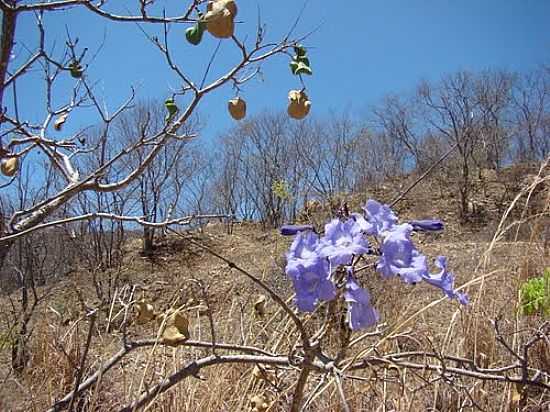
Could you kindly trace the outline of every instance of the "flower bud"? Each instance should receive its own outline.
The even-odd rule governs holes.
[[[443,224],[444,223],[439,220],[432,220],[428,219],[424,220],[414,220],[409,223],[413,226],[413,230],[418,231],[438,231],[443,230]]]
[[[313,230],[313,226],[311,225],[283,225],[280,229],[281,234],[284,236],[290,236],[295,235],[300,232],[308,230]]]

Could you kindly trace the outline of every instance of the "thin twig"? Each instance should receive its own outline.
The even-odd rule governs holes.
[[[81,381],[88,353],[90,347],[93,334],[93,329],[95,325],[96,317],[96,310],[88,314],[90,321],[86,344],[80,365],[78,369],[74,387],[68,408],[68,412],[72,412],[74,403],[76,399],[79,390],[80,381]]]
[[[338,390],[342,405],[342,409],[346,412],[351,412],[351,409],[350,409],[348,404],[346,398],[342,384],[341,378],[339,372],[334,367],[333,372],[333,373],[335,380],[335,384]]]

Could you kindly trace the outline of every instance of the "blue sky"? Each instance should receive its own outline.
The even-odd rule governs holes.
[[[411,91],[420,79],[436,79],[445,74],[465,69],[474,71],[489,68],[500,68],[523,72],[550,61],[550,0],[470,0],[462,1],[440,0],[402,0],[333,2],[318,0],[309,0],[297,33],[304,33],[319,27],[305,42],[315,76],[305,78],[312,105],[312,113],[322,116],[332,111],[351,110],[360,114],[386,94]],[[90,79],[97,81],[96,92],[112,110],[128,96],[130,87],[135,86],[140,99],[166,98],[179,84],[164,63],[160,54],[134,23],[114,23],[89,14],[84,8],[46,14],[45,22],[49,45],[57,44],[57,51],[64,42],[65,25],[82,46],[90,47],[88,58],[104,43],[87,73]],[[242,95],[247,101],[250,115],[267,110],[286,110],[288,90],[301,87],[298,79],[290,74],[287,57],[281,56],[264,64],[262,80],[254,80],[245,86]],[[241,39],[248,35],[248,44],[252,41],[259,8],[267,30],[268,40],[278,40],[288,29],[305,3],[294,0],[264,1],[238,0],[239,9],[237,35]],[[192,46],[184,41],[184,25],[171,27],[170,39],[175,59],[197,82],[218,41],[207,35],[199,46]],[[206,126],[203,132],[205,140],[235,124],[226,112],[226,101],[235,94],[229,86],[207,97],[198,108]],[[18,91],[24,116],[37,120],[43,118],[43,88],[39,72],[30,73],[28,81],[18,83]],[[26,56],[24,46],[31,48],[37,37],[33,14],[28,14],[18,22],[16,54],[18,61]],[[230,41],[224,41],[216,60],[218,70],[228,67],[239,55]],[[98,118],[88,111],[68,122],[66,131],[93,124]],[[169,13],[181,13],[187,3],[181,1],[157,0],[157,11],[165,6]],[[56,102],[62,104],[73,80],[67,75],[55,93]],[[138,1],[113,1],[116,12],[123,13]],[[146,25],[142,28],[150,34],[160,34],[161,25]]]

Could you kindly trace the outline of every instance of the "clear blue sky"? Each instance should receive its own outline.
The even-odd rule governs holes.
[[[297,33],[306,33],[319,25],[319,29],[306,40],[315,76],[306,78],[308,92],[313,103],[313,112],[322,116],[332,110],[350,109],[360,113],[387,93],[410,91],[420,79],[438,79],[441,75],[464,69],[473,71],[489,68],[500,68],[517,71],[527,71],[542,63],[550,64],[550,0],[401,0],[332,2],[319,0],[310,0]],[[89,14],[84,8],[47,14],[45,22],[50,46],[56,41],[57,50],[63,42],[66,24],[73,36],[78,36],[82,45],[90,48],[90,58],[104,38],[105,42],[88,72],[90,78],[97,81],[97,91],[112,109],[127,96],[131,86],[135,86],[139,97],[164,99],[179,84],[164,63],[160,54],[134,23],[114,23]],[[285,110],[288,90],[300,87],[298,79],[290,74],[286,56],[270,60],[263,69],[263,81],[255,80],[244,87],[243,97],[247,100],[250,116],[266,109]],[[268,40],[276,40],[287,31],[303,5],[302,1],[292,0],[266,1],[238,0],[239,10],[237,36],[242,39],[247,34],[249,44],[253,38],[258,9],[267,27]],[[217,41],[207,35],[199,47],[192,46],[184,40],[184,24],[172,28],[171,44],[174,55],[179,64],[198,81]],[[207,121],[204,138],[208,138],[234,124],[226,110],[226,101],[234,95],[230,87],[211,94],[200,106],[200,112]],[[23,115],[37,120],[43,118],[43,106],[37,98],[43,92],[35,72],[36,81],[18,84],[19,95],[24,100]],[[29,14],[17,24],[17,59],[25,58],[24,43],[31,47],[37,36],[33,15]],[[230,41],[225,41],[216,60],[218,67],[227,67],[239,55]],[[169,13],[180,12],[186,5],[185,1],[158,0],[157,8],[166,7]],[[94,117],[89,114],[73,119],[72,127],[92,124]],[[118,12],[125,13],[129,5],[138,1],[111,1]],[[161,26],[143,26],[148,33],[160,33]],[[58,104],[62,102],[67,89],[60,89],[56,95]],[[67,76],[65,86],[74,81]]]

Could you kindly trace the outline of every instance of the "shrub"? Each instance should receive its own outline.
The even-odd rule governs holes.
[[[545,317],[550,316],[550,267],[545,269],[543,276],[530,279],[521,285],[520,292],[521,311],[525,315],[529,315],[540,314]]]

